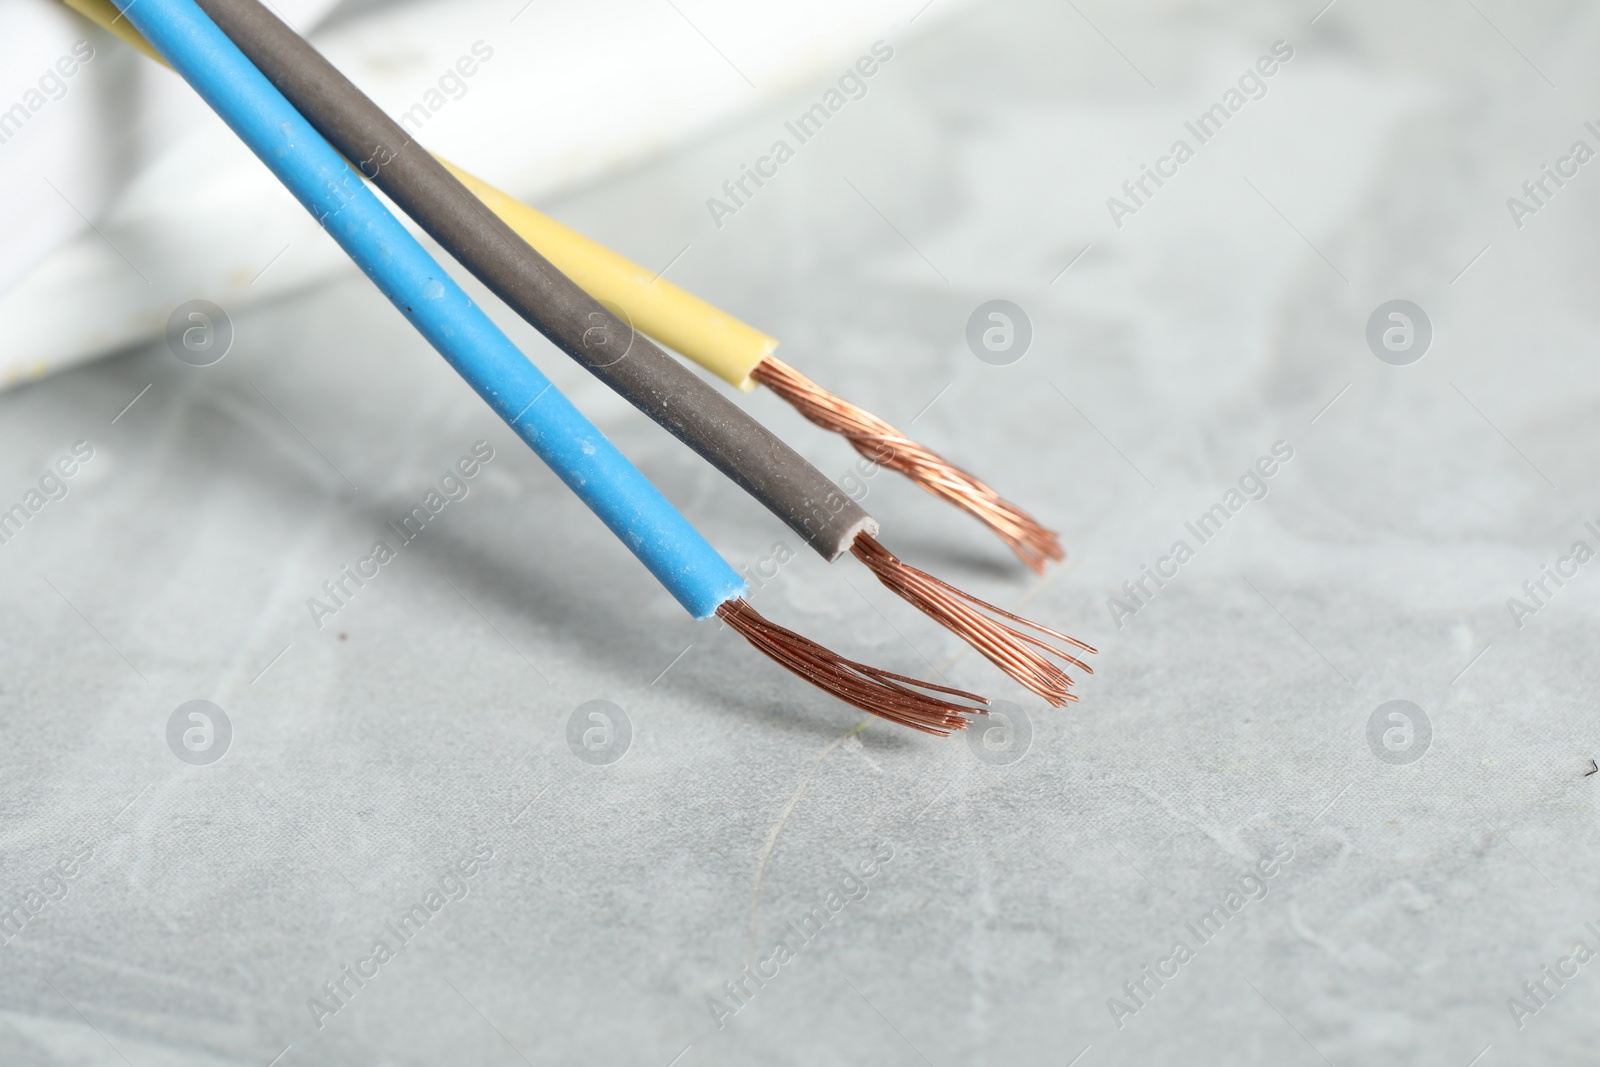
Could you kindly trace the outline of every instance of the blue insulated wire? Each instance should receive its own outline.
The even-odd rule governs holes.
[[[447,361],[593,511],[697,620],[711,616],[719,605],[746,593],[746,582],[606,437],[526,358],[379,201],[352,170],[192,0],[114,0],[127,18],[256,154]]]

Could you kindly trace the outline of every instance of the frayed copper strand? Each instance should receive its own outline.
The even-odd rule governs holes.
[[[868,567],[881,583],[959,636],[1015,680],[1056,707],[1078,699],[1068,691],[1074,680],[1043,654],[1048,653],[1090,674],[1093,669],[1066,651],[982,612],[990,612],[1093,655],[1096,650],[1082,641],[1030,621],[981,600],[901,561],[869,535],[859,534],[852,545],[851,553]]]
[[[970,693],[913,679],[849,660],[796,633],[770,622],[741,598],[720,604],[716,614],[774,662],[847,704],[901,725],[943,737],[968,725],[967,715],[982,713],[989,700]],[[980,705],[974,708],[916,691],[945,694]]]
[[[980,480],[909,438],[880,418],[827,391],[779,359],[769,355],[751,371],[751,377],[779,394],[808,420],[826,430],[844,435],[863,457],[903,475],[927,491],[971,513],[1007,542],[1022,560],[1037,573],[1043,573],[1048,562],[1066,558],[1057,534],[1014,505],[1010,504]]]

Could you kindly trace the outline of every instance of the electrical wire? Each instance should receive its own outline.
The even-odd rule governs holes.
[[[874,463],[900,473],[930,493],[975,515],[1011,546],[1014,552],[1036,573],[1042,574],[1048,563],[1066,558],[1058,537],[974,476],[955,466],[873,414],[825,390],[781,360],[768,355],[750,371],[750,377],[773,390],[814,424],[845,437],[860,455]]]
[[[816,468],[706,381],[633,329],[559,271],[482,204],[415,140],[283,21],[256,0],[196,0],[200,7],[327,141],[504,302],[561,349],[756,498],[830,562],[847,552],[859,532],[878,533],[878,523]]]
[[[872,538],[862,535],[852,547],[852,554],[872,571],[886,586],[952,631],[962,634],[971,646],[1020,683],[1056,707],[1078,699],[1068,691],[1074,680],[1046,657],[1051,655],[1091,675],[1094,670],[1074,655],[1031,634],[1030,630],[1092,654],[1097,650],[1077,639],[1030,621],[966,593],[897,559]]]
[[[982,706],[985,698],[945,687],[933,686],[850,661],[761,617],[743,598],[747,584],[638,470],[592,425],[506,337],[217,26],[190,0],[126,0],[121,12],[269,168],[441,355],[633,552],[697,620],[717,615],[769,658],[847,703],[895,722],[940,735],[962,728],[979,708],[929,694],[938,693]]]
[[[947,611],[939,599],[917,595],[920,580],[897,557],[881,548],[863,553],[855,549],[878,533],[878,523],[815,468],[738,407],[639,334],[557,269],[482,201],[308,43],[256,0],[197,0],[200,6],[323,136],[507,304],[575,359],[739,484],[831,562],[849,550],[868,565],[881,583],[973,646],[1000,669],[1054,705],[1065,704],[1071,680],[1018,631],[971,610]],[[854,429],[844,430],[859,450],[888,465],[924,465],[928,478],[952,497],[962,495],[958,473],[880,421],[855,408]],[[782,364],[761,363],[785,397],[819,389]],[[1037,561],[1060,549],[1051,540],[1033,552]],[[758,336],[746,326],[742,344]],[[998,496],[977,483],[999,505]]]
[[[1058,535],[974,476],[862,408],[822,388],[774,354],[780,342],[612,250],[571,229],[448,162],[440,162],[519,235],[588,292],[622,310],[636,328],[681,353],[742,391],[765,384],[820,429],[843,435],[864,458],[904,476],[928,492],[972,514],[1001,538],[1035,573],[1042,573],[1049,562],[1065,559]]]

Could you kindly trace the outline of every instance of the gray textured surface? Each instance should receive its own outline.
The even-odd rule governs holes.
[[[821,90],[555,210],[647,264],[678,260],[672,276],[784,338],[791,362],[878,412],[914,431],[1062,529],[1074,558],[1043,581],[1026,576],[982,530],[882,475],[867,496],[890,548],[966,587],[1075,632],[1104,648],[1075,708],[1046,710],[869,581],[861,568],[800,555],[753,599],[764,612],[851,655],[1016,700],[1032,717],[1032,747],[1008,767],[979,761],[967,744],[867,726],[706,624],[693,624],[358,278],[238,321],[235,349],[214,368],[187,368],[158,345],[0,397],[0,502],[9,505],[75,439],[92,440],[97,455],[0,555],[0,693],[5,715],[0,904],[20,903],[54,863],[89,847],[93,858],[0,952],[0,1063],[166,1064],[670,1063],[1058,1063],[1304,1063],[1592,1063],[1600,1028],[1593,963],[1518,1030],[1505,1001],[1600,922],[1594,820],[1596,578],[1587,566],[1518,630],[1505,603],[1600,518],[1595,492],[1594,246],[1600,191],[1592,163],[1519,231],[1503,201],[1586,132],[1600,29],[1592,4],[1416,4],[1399,11],[1345,0],[1310,25],[1318,5],[1082,4],[998,4],[905,38],[881,79],[718,232],[702,201]],[[739,566],[792,537],[673,442],[518,327],[515,335]],[[480,437],[498,450],[473,487],[319,632],[304,605]],[[1119,232],[1104,203],[1279,37],[1294,42],[1296,59]],[[1105,605],[1279,439],[1295,458],[1121,630]],[[320,1030],[306,1004],[480,841],[495,859]],[[894,858],[719,1031],[705,1003],[882,841]],[[1119,1030],[1106,1004],[1280,844],[1293,858]],[[1025,306],[1036,328],[1032,352],[1010,368],[980,364],[961,340],[969,312],[997,295]],[[1371,309],[1396,296],[1421,303],[1437,330],[1431,352],[1410,368],[1380,364],[1362,340]],[[170,712],[189,699],[215,700],[234,723],[230,751],[211,767],[184,766],[165,744]],[[627,709],[634,741],[620,763],[590,767],[568,751],[568,716],[592,698]],[[1432,720],[1431,749],[1406,766],[1375,759],[1366,731],[1374,708],[1413,699]],[[760,394],[751,407],[832,473],[854,455]]]

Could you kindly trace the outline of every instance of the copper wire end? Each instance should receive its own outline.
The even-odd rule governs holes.
[[[776,663],[845,703],[898,724],[942,737],[969,725],[967,715],[982,713],[989,700],[977,695],[896,674],[846,659],[801,635],[768,621],[743,599],[735,599],[718,606],[716,614],[757,649]],[[980,705],[973,707],[927,695],[938,692]]]
[[[905,564],[867,534],[859,534],[852,545],[851,553],[868,567],[881,583],[960,637],[1016,681],[1056,707],[1078,699],[1068,691],[1074,680],[1046,656],[1046,652],[1092,675],[1094,670],[1075,656],[1020,629],[983,613],[987,611],[1091,654],[1097,650],[1079,640],[1030,621],[959,590],[925,572]]]
[[[843,435],[863,457],[901,474],[929,492],[969,512],[994,530],[1035,573],[1042,573],[1048,563],[1066,558],[1057,534],[1003,498],[983,482],[906,436],[882,419],[825,390],[782,361],[769,355],[752,370],[751,377],[780,395],[810,421],[823,429]]]

